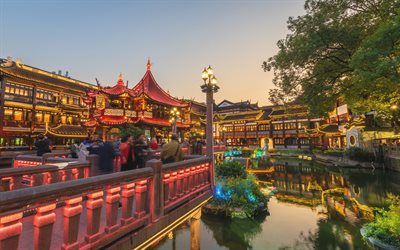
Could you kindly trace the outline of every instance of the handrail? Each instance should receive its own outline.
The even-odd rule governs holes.
[[[93,173],[94,166],[92,161],[83,161],[81,162],[66,162],[61,166],[57,163],[46,165],[30,166],[26,167],[12,168],[0,169],[0,182],[6,190],[15,190],[34,186],[47,185],[58,182],[62,182],[90,177]]]
[[[201,156],[196,158],[183,161],[176,162],[172,163],[164,164],[163,166],[163,170],[166,171],[171,171],[178,170],[187,166],[187,165],[198,164],[202,164],[210,161],[212,159],[210,158]]]
[[[9,177],[19,175],[21,175],[34,174],[47,172],[60,170],[59,169],[57,166],[51,165],[41,165],[39,166],[33,166],[21,168],[10,168],[0,169],[0,179],[5,177]]]
[[[69,197],[80,196],[87,192],[101,190],[110,185],[131,181],[135,179],[151,177],[153,172],[151,168],[143,168],[129,171],[97,176],[65,182],[56,183],[44,186],[38,186],[27,189],[21,189],[2,193],[0,197],[0,214],[8,210],[22,209],[26,206],[43,202],[60,201],[64,199],[60,197]]]

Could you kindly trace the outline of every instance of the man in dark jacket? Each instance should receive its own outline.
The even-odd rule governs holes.
[[[99,174],[105,174],[112,173],[114,169],[114,165],[113,167],[114,161],[115,153],[113,145],[111,142],[105,142],[100,145],[99,150]]]
[[[45,153],[47,153],[51,152],[50,147],[50,143],[49,139],[42,134],[40,134],[39,133],[38,138],[34,144],[34,145],[37,149],[37,156],[41,156]]]
[[[137,162],[137,166],[138,168],[142,168],[145,167],[145,160],[146,156],[145,152],[149,147],[146,142],[144,134],[140,134],[142,135],[139,135],[137,140],[135,141],[134,146],[134,150],[135,158]]]

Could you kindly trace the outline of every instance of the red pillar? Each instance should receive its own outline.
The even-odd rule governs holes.
[[[210,170],[209,163],[206,163],[205,166],[204,178],[205,184],[209,184],[210,182]]]
[[[184,171],[184,176],[183,187],[184,187],[183,189],[185,194],[189,193],[189,180],[190,172],[190,168],[186,168]]]
[[[194,173],[194,189],[197,189],[199,186],[199,171],[198,166],[196,166],[192,168],[192,170]]]
[[[167,205],[170,201],[169,184],[169,180],[170,174],[165,174],[163,175],[164,179],[163,177],[164,193],[164,205]]]
[[[195,167],[190,167],[189,183],[189,192],[190,192],[194,191],[195,187]]]
[[[22,212],[11,214],[0,217],[0,249],[9,250],[17,250],[18,248],[19,242],[19,238],[22,232],[22,225],[21,220],[22,216]]]
[[[120,196],[120,192],[121,188],[119,187],[113,187],[115,188],[111,188],[106,191],[106,225],[105,229],[106,233],[108,233],[115,232],[119,227],[118,223],[117,225],[118,209]]]
[[[136,183],[136,189],[135,187],[136,195],[136,208],[135,217],[137,218],[141,218],[146,214],[145,207],[147,192],[147,180],[143,180]]]
[[[94,193],[88,194],[88,199],[86,203],[87,211],[87,233],[85,237],[85,241],[88,243],[91,243],[96,241],[104,234],[99,232],[100,226],[101,209],[103,205],[103,191],[99,191]]]
[[[184,171],[185,170],[180,170],[179,172],[178,170],[177,177],[177,195],[178,197],[182,197],[184,193],[183,187]]]
[[[36,209],[37,213],[34,218],[34,250],[50,249],[52,237],[52,231],[53,227],[56,217],[54,211],[56,204],[52,204],[43,206]]]
[[[133,202],[135,191],[134,189],[135,185],[134,183],[127,183],[122,186],[122,191],[121,195],[122,199],[122,208],[121,223],[122,225],[126,225],[134,221],[133,214],[132,216],[133,208]]]
[[[66,205],[63,210],[64,220],[64,240],[61,248],[64,250],[75,250],[79,249],[78,235],[79,229],[80,220],[80,216],[82,212],[82,207],[81,203],[82,201],[82,197],[77,197],[65,201]]]
[[[204,170],[204,164],[202,164],[197,167],[199,172],[199,185],[200,187],[204,185],[204,180],[203,176]]]
[[[177,172],[173,172],[170,176],[169,182],[170,200],[172,201],[176,200],[177,196],[176,188],[177,184],[176,186],[177,178]]]

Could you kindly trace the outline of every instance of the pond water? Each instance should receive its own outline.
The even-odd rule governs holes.
[[[229,249],[233,250],[248,249],[366,249],[373,249],[362,238],[359,232],[360,227],[368,218],[368,207],[386,207],[385,201],[388,193],[400,194],[400,173],[377,170],[343,169],[326,167],[314,162],[300,161],[292,159],[273,159],[273,162],[260,162],[256,170],[264,170],[256,173],[260,181],[260,185],[274,186],[278,191],[270,200],[268,204],[270,215],[254,219],[236,219],[228,220],[203,214],[201,218],[200,241],[201,249]],[[184,224],[159,243],[155,248],[159,250],[170,249],[190,249],[190,230],[188,225]]]

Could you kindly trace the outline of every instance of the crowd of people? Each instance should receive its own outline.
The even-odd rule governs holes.
[[[171,136],[171,140],[167,143],[165,139],[159,139],[153,138],[149,142],[143,133],[135,137],[128,135],[121,138],[117,135],[112,135],[109,141],[105,141],[101,140],[98,134],[94,133],[91,137],[88,137],[81,141],[75,140],[73,144],[69,146],[70,152],[70,157],[75,158],[79,161],[84,161],[88,155],[99,155],[99,165],[98,174],[105,174],[120,171],[126,171],[145,167],[145,163],[147,159],[147,154],[152,151],[160,149],[161,161],[165,164],[183,160],[183,153],[182,148],[192,148],[191,154],[196,154],[201,155],[204,142],[198,139],[191,142],[185,140],[180,144],[178,138],[175,134]],[[41,156],[45,153],[51,152],[51,141],[41,133],[35,143],[37,150],[37,155]]]

